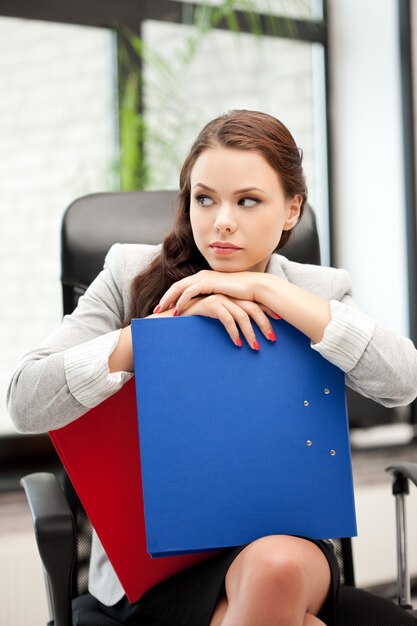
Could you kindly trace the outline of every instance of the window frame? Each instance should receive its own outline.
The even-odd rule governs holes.
[[[409,306],[410,337],[417,347],[417,207],[416,156],[415,101],[415,91],[417,87],[414,83],[413,79],[417,70],[413,65],[412,11],[416,11],[416,7],[412,5],[411,0],[398,0],[400,69],[402,117],[402,130],[404,181],[406,220],[406,234]],[[412,419],[414,426],[417,426],[417,399],[412,406]]]

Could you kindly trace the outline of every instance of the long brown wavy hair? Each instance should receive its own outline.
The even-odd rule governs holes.
[[[190,203],[191,199],[190,184],[191,170],[200,154],[209,148],[222,147],[258,152],[278,174],[288,199],[297,194],[303,197],[300,214],[301,218],[307,196],[307,189],[302,164],[302,155],[288,129],[278,120],[272,116],[261,112],[245,110],[232,110],[206,124],[193,144],[180,172],[178,202],[178,207],[173,230],[164,238],[161,253],[132,281],[130,317],[145,317],[150,315],[162,296],[173,283],[203,269],[210,269],[209,265],[196,247],[190,223]],[[289,239],[293,229],[283,232],[276,251],[283,247]]]

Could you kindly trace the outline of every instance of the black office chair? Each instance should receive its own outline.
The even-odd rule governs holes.
[[[91,541],[91,526],[66,474],[62,472],[59,476],[45,473],[30,474],[20,480],[28,497],[40,554],[44,566],[51,617],[50,625],[59,626],[114,626],[119,623],[102,614],[94,597],[87,593],[88,572]],[[138,191],[134,192],[94,194],[78,199],[66,210],[62,230],[62,277],[64,314],[71,313],[76,306],[79,298],[102,268],[105,254],[114,242],[158,244],[171,229],[175,212],[176,192],[170,191],[154,192]],[[410,609],[409,589],[402,549],[400,569],[402,575],[399,589],[403,609],[390,601],[355,588],[351,543],[350,539],[337,540],[337,555],[341,571],[343,585],[339,596],[337,626],[404,626],[417,624],[417,618]],[[279,252],[295,261],[320,264],[320,250],[314,214],[308,206],[289,243]],[[408,488],[408,478],[417,484],[417,464],[412,464],[392,465],[391,471],[395,474],[394,493],[398,494],[398,520],[400,528],[404,532],[404,496]],[[400,545],[404,546],[404,538],[400,534]]]

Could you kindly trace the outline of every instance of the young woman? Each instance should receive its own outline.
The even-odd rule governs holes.
[[[311,338],[311,347],[344,371],[347,385],[386,406],[407,405],[417,396],[417,351],[412,342],[375,322],[352,300],[350,276],[345,270],[295,263],[276,253],[287,241],[302,214],[307,194],[300,153],[290,133],[279,120],[260,112],[236,110],[217,118],[204,126],[185,161],[180,176],[179,207],[173,231],[160,246],[115,244],[106,257],[105,267],[81,299],[75,312],[45,341],[22,359],[9,386],[8,406],[16,427],[23,432],[41,432],[58,428],[75,419],[119,389],[133,373],[133,362],[130,326],[131,317],[202,315],[219,319],[226,329],[225,340],[232,340],[238,350],[244,339],[254,351],[260,349],[254,331],[254,322],[270,341],[276,341],[269,317],[282,317]],[[315,541],[293,536],[273,535],[224,551],[160,583],[144,594],[136,604],[129,604],[102,547],[94,533],[89,588],[100,601],[102,612],[124,623],[189,626],[314,626],[334,624],[339,578],[337,562],[330,541]]]

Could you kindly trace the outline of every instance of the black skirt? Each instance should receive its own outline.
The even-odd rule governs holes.
[[[220,596],[225,593],[225,576],[231,564],[236,557],[248,544],[225,550],[174,575],[159,583],[147,591],[136,603],[130,604],[125,596],[115,605],[110,607],[100,604],[101,611],[110,617],[130,626],[208,626]],[[336,557],[331,547],[327,542],[311,540],[320,547],[329,562],[331,573],[331,586],[325,602],[318,616],[327,626],[335,626],[335,609],[339,586],[339,569]]]

